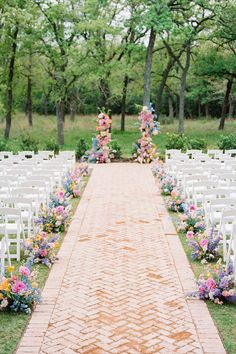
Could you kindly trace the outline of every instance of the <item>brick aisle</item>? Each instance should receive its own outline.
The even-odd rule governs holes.
[[[186,300],[185,292],[194,288],[193,275],[187,261],[179,240],[169,219],[156,185],[149,166],[126,164],[95,165],[93,172],[64,242],[60,251],[60,260],[53,267],[43,293],[44,302],[36,308],[16,354],[43,353],[119,354],[152,353],[215,353],[224,354],[225,352],[215,327],[205,304],[197,300]]]

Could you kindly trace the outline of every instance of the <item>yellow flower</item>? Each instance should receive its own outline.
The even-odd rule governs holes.
[[[38,287],[38,283],[34,282],[31,284],[33,288],[37,288]]]
[[[10,291],[10,287],[9,283],[7,279],[4,279],[0,285],[0,291]]]
[[[15,267],[13,266],[8,266],[7,269],[7,271],[11,273],[12,272],[14,271]]]
[[[0,293],[0,302],[3,298],[3,295],[4,294]]]
[[[59,242],[55,242],[54,245],[55,248],[59,248],[60,245]]]
[[[36,241],[40,241],[41,240],[41,236],[39,235],[36,236]]]

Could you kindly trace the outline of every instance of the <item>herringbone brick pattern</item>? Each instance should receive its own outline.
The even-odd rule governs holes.
[[[44,303],[38,307],[30,322],[17,353],[78,353],[85,354],[188,353],[226,353],[204,303],[186,300],[184,292],[193,286],[193,277],[178,239],[169,220],[149,167],[136,164],[109,164],[95,167],[79,207],[60,251],[60,260],[53,268],[44,290]]]

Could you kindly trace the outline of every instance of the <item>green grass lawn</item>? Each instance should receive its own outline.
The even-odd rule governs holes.
[[[9,148],[15,150],[19,149],[20,138],[22,134],[28,133],[40,141],[41,150],[45,148],[45,142],[51,138],[57,138],[56,121],[55,115],[46,117],[35,114],[33,118],[34,127],[29,129],[26,116],[22,112],[14,115],[12,122],[12,129],[9,144]],[[92,137],[96,134],[96,115],[76,116],[75,122],[71,122],[69,118],[66,118],[65,129],[65,144],[62,149],[69,150],[74,150],[77,142],[79,138],[84,138],[90,146]],[[132,146],[133,142],[137,141],[140,136],[138,116],[127,116],[126,121],[126,132],[120,132],[120,116],[114,114],[112,128],[112,137],[121,145],[123,158],[131,157]],[[190,137],[199,138],[204,138],[207,142],[209,148],[216,148],[219,138],[222,133],[217,130],[218,126],[218,120],[214,119],[205,120],[200,118],[199,120],[186,120],[185,125],[185,134]],[[178,122],[176,121],[172,124],[161,124],[161,134],[153,137],[154,142],[158,145],[159,151],[163,152],[165,149],[166,133],[176,133],[178,128]],[[236,131],[236,120],[234,121],[227,121],[224,134],[231,133]],[[0,122],[0,136],[3,136],[4,122]]]
[[[207,305],[213,319],[219,331],[222,340],[226,350],[228,354],[236,354],[236,306],[232,304],[216,305],[208,300]],[[183,247],[186,253],[188,259],[195,275],[197,277],[202,273],[204,273],[204,266],[198,261],[193,261],[191,257],[191,252],[188,246],[188,241],[184,233],[178,233],[180,239]],[[178,220],[175,213],[171,212],[170,214],[174,223],[176,224]]]

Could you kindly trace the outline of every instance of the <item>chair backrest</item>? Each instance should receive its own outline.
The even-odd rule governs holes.
[[[212,208],[222,207],[226,208],[225,207],[231,208],[235,206],[236,206],[236,198],[215,198],[217,199],[212,199],[210,202]]]
[[[30,179],[26,181],[24,181],[19,183],[19,187],[24,187],[37,188],[42,189],[42,188],[46,189],[47,183],[45,181],[39,180]]]
[[[0,207],[0,216],[17,216],[15,217],[19,216],[20,218],[21,214],[21,213],[20,209],[16,208],[6,207]]]
[[[37,188],[29,187],[15,187],[17,188],[13,188],[11,192],[12,196],[19,196],[23,197],[34,196],[38,198],[39,198],[39,190]]]
[[[228,190],[224,188],[211,188],[209,189],[208,189],[202,193],[204,198],[206,199],[209,196],[215,196],[215,198],[230,198],[230,194],[232,193]]]

